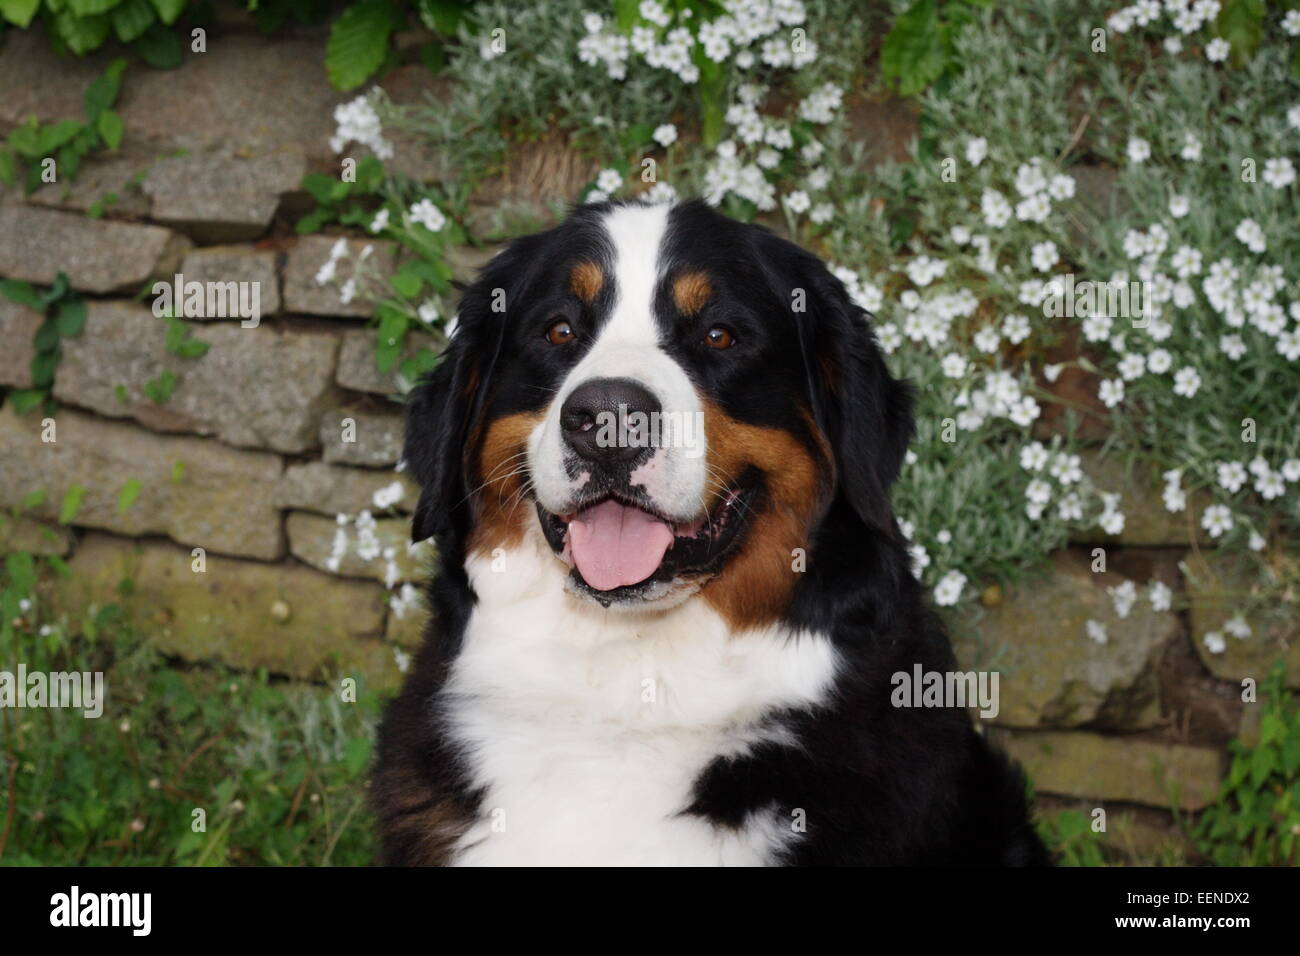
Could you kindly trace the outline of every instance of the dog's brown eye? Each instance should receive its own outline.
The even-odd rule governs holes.
[[[721,350],[731,348],[735,343],[735,335],[728,329],[721,326],[715,326],[710,328],[705,337],[705,344],[711,348]]]
[[[576,336],[569,322],[565,320],[561,320],[554,323],[547,331],[546,336],[547,340],[553,345],[561,345],[573,340]]]

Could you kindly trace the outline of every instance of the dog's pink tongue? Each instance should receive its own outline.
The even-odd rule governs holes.
[[[663,521],[637,508],[629,507],[611,499],[581,512],[569,523],[569,535],[572,557],[585,582],[597,590],[606,591],[622,586],[639,583],[652,575],[661,563],[674,538],[673,530]]]

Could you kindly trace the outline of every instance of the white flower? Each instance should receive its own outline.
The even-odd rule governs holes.
[[[1283,463],[1281,470],[1283,477],[1289,482],[1293,482],[1300,481],[1300,459],[1292,458]]]
[[[1289,126],[1293,129],[1300,130],[1300,104],[1288,108],[1286,119]]]
[[[674,143],[678,137],[677,127],[672,122],[658,126],[652,134],[652,139],[661,146],[666,148]]]
[[[1300,359],[1300,327],[1279,334],[1276,341],[1276,350],[1291,362]]]
[[[1224,653],[1226,647],[1226,643],[1221,633],[1212,631],[1204,634],[1203,639],[1203,644],[1211,654],[1218,655]]]
[[[801,190],[797,190],[789,193],[784,198],[784,202],[786,206],[792,213],[799,214],[808,210],[811,205],[811,200],[807,193]]]
[[[1282,189],[1296,181],[1296,171],[1291,159],[1283,157],[1266,159],[1264,170],[1261,177],[1265,183],[1276,189]]]
[[[1144,162],[1151,157],[1151,150],[1149,142],[1144,139],[1137,137],[1132,137],[1128,142],[1126,151],[1129,161],[1134,164],[1139,164]]]
[[[1054,458],[1049,468],[1049,474],[1063,485],[1078,483],[1082,478],[1081,460],[1079,455],[1072,455],[1060,454]]]
[[[1239,360],[1246,353],[1247,348],[1243,340],[1239,335],[1232,334],[1221,336],[1219,342],[1220,350],[1233,361]]]
[[[1036,269],[1041,272],[1048,272],[1059,260],[1059,255],[1055,243],[1050,241],[1033,244],[1031,255],[1031,262]]]
[[[1202,155],[1202,145],[1200,139],[1190,132],[1184,134],[1184,143],[1180,151],[1180,156],[1183,160],[1191,162],[1199,162]]]
[[[666,27],[670,21],[670,15],[657,0],[642,0],[639,6],[639,11],[642,18],[660,27]]]
[[[1266,237],[1262,229],[1257,222],[1250,218],[1244,218],[1235,229],[1234,235],[1253,252],[1260,253],[1264,252],[1266,248]]]
[[[809,214],[810,220],[816,224],[822,224],[830,221],[834,214],[834,207],[828,203],[821,203],[813,207]]]
[[[335,135],[330,139],[330,145],[335,153],[341,153],[347,142],[356,142],[369,147],[378,159],[392,159],[394,147],[383,137],[381,123],[370,94],[365,94],[335,108],[333,116],[337,126]]]
[[[445,224],[446,220],[444,215],[438,207],[430,200],[425,198],[412,205],[407,213],[413,221],[424,226],[434,233],[441,230]]]
[[[1208,61],[1213,62],[1221,62],[1226,60],[1231,51],[1231,47],[1229,42],[1222,38],[1215,38],[1206,45],[1205,54]]]
[[[616,192],[623,184],[623,176],[617,169],[607,168],[601,171],[596,178],[595,183],[596,189],[611,195]]]
[[[1121,584],[1108,588],[1117,616],[1121,619],[1126,619],[1137,599],[1137,589],[1133,581],[1125,580]]]
[[[1163,42],[1164,49],[1171,55],[1176,55],[1182,51],[1183,47],[1181,39],[1176,36],[1171,36],[1166,38]]]
[[[380,209],[375,216],[370,224],[369,229],[372,233],[379,233],[388,227],[390,216],[389,210],[385,207]]]
[[[953,242],[958,245],[964,245],[970,242],[971,238],[971,234],[969,229],[962,225],[954,225],[950,231],[950,236]]]
[[[1040,223],[1046,220],[1051,211],[1051,205],[1047,192],[1039,192],[1021,201],[1015,208],[1015,217],[1020,221]]]
[[[967,580],[964,574],[954,570],[946,573],[940,580],[934,589],[934,600],[940,606],[951,606],[956,604],[960,597]]]
[[[1148,590],[1148,596],[1153,609],[1158,612],[1164,612],[1170,609],[1172,601],[1172,589],[1161,581],[1151,581]]]
[[[1237,460],[1227,462],[1219,462],[1216,467],[1218,484],[1225,490],[1232,494],[1238,492],[1248,478],[1247,470]]]
[[[1252,531],[1249,538],[1248,545],[1250,550],[1258,552],[1264,550],[1267,543],[1263,536],[1256,532]]]
[[[1041,169],[1041,160],[1036,158],[1029,163],[1018,166],[1015,188],[1022,197],[1028,197],[1047,188],[1048,184],[1047,180]]]
[[[1226,506],[1217,504],[1208,506],[1203,513],[1201,523],[1203,528],[1209,533],[1212,538],[1217,538],[1234,527],[1234,520],[1230,511]]]
[[[1073,177],[1063,174],[1059,174],[1052,177],[1048,186],[1048,192],[1052,199],[1061,200],[1072,198],[1075,194],[1076,182]]]
[[[1172,363],[1172,356],[1166,349],[1160,348],[1156,348],[1147,356],[1146,361],[1147,369],[1154,374],[1162,374],[1168,371]]]
[[[1101,381],[1099,388],[1099,398],[1106,407],[1113,408],[1122,402],[1124,397],[1124,383],[1122,379],[1110,379]]]
[[[1266,500],[1274,500],[1286,492],[1285,483],[1282,476],[1279,472],[1270,470],[1257,477],[1254,486],[1257,492]]]
[[[1004,318],[1002,332],[1012,344],[1021,344],[1029,335],[1031,330],[1028,318],[1020,314],[1010,314]]]
[[[956,379],[964,376],[967,368],[967,361],[961,354],[954,352],[946,354],[941,363],[943,374],[947,377]]]
[[[1237,613],[1224,624],[1224,630],[1232,636],[1240,640],[1244,640],[1248,638],[1252,635],[1252,629],[1241,614]]]
[[[1142,355],[1135,353],[1127,353],[1122,358],[1118,366],[1121,377],[1126,381],[1133,381],[1142,376],[1146,370],[1146,360]]]
[[[1000,192],[990,189],[985,189],[981,197],[981,212],[987,225],[992,228],[1001,228],[1009,222],[1012,214],[1012,206]]]
[[[1058,505],[1058,513],[1061,520],[1066,521],[1080,521],[1083,516],[1082,502],[1077,492],[1070,492],[1064,496]]]
[[[1035,441],[1021,448],[1019,459],[1022,468],[1032,471],[1041,471],[1048,461],[1050,456],[1048,452],[1041,442]]]
[[[1177,219],[1182,218],[1187,215],[1190,210],[1190,200],[1185,195],[1174,195],[1170,198],[1168,207],[1171,216]]]
[[[375,491],[372,497],[373,504],[376,509],[383,510],[391,507],[401,500],[405,492],[403,484],[399,481],[394,482]]]
[[[998,350],[1000,342],[1000,336],[996,328],[990,325],[981,328],[973,337],[973,342],[980,351],[987,353],[992,353]]]
[[[608,194],[598,189],[594,188],[588,191],[585,202],[589,204],[601,203],[607,201],[609,198]]]
[[[1085,624],[1085,630],[1087,638],[1100,645],[1107,644],[1108,637],[1105,625],[1101,622],[1094,620],[1088,620]]]
[[[1062,363],[1051,363],[1044,366],[1043,371],[1045,379],[1050,383],[1055,383],[1064,367]]]
[[[952,538],[951,532],[947,529],[941,529],[935,536],[937,542],[941,544],[947,544],[951,542]]]
[[[1175,372],[1173,392],[1183,397],[1190,398],[1196,394],[1201,384],[1201,379],[1196,369],[1192,367],[1184,367]]]
[[[1283,30],[1289,35],[1295,37],[1300,35],[1300,10],[1292,9],[1285,14],[1282,21]]]
[[[892,323],[885,323],[875,329],[877,343],[886,354],[892,354],[902,343],[902,337],[896,325]]]
[[[967,161],[974,166],[979,166],[987,155],[987,140],[982,137],[976,137],[967,140],[965,153]]]
[[[1027,500],[1037,505],[1044,505],[1051,499],[1052,488],[1049,483],[1040,478],[1034,478],[1025,486],[1025,496]]]
[[[642,197],[644,201],[654,204],[672,201],[677,198],[677,193],[674,187],[666,181],[660,180],[649,190],[644,193]]]

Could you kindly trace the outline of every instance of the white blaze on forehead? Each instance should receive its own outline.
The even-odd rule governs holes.
[[[672,416],[675,421],[695,420],[703,413],[698,396],[684,369],[661,346],[661,334],[654,310],[655,293],[663,272],[662,256],[672,206],[635,204],[613,208],[602,221],[611,255],[607,277],[614,291],[610,315],[597,334],[596,342],[563,381],[547,417],[529,439],[530,468],[541,504],[554,512],[563,509],[576,488],[562,465],[566,451],[558,421],[560,407],[577,386],[596,378],[629,378],[639,383],[657,398],[664,416]],[[704,434],[691,434],[691,448],[680,446],[681,426],[672,435],[674,447],[656,449],[652,467],[637,470],[638,483],[659,509],[675,519],[686,520],[696,517],[702,507],[705,484]]]

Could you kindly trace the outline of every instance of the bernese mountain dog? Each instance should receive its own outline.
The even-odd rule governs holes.
[[[817,257],[755,225],[740,223],[697,201],[677,204],[605,203],[582,206],[556,228],[510,242],[465,292],[445,356],[410,398],[404,457],[421,488],[412,537],[436,539],[440,565],[430,590],[433,613],[421,651],[380,726],[372,793],[385,863],[403,865],[1023,865],[1049,862],[1031,822],[1024,779],[975,729],[964,707],[895,707],[891,677],[899,673],[955,671],[951,648],[915,577],[888,498],[914,429],[910,389],[887,371],[865,315]]]

